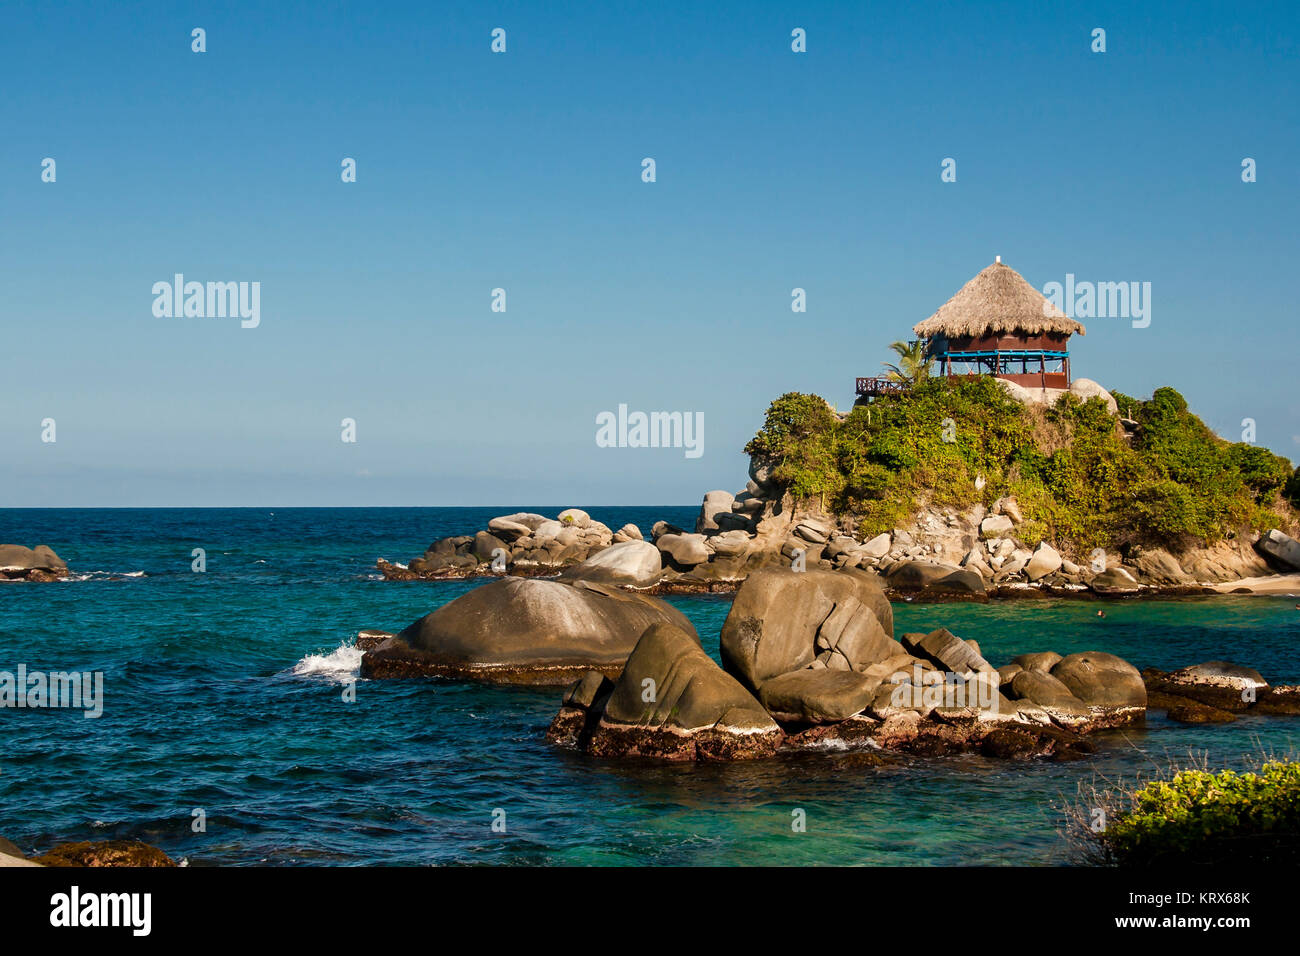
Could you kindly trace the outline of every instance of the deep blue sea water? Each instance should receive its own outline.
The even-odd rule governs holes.
[[[490,688],[447,681],[360,681],[354,703],[342,697],[360,656],[349,645],[364,626],[396,630],[475,585],[459,582],[384,582],[373,570],[377,557],[406,562],[442,535],[476,531],[493,515],[521,509],[555,514],[557,505],[482,509],[288,509],[0,510],[0,542],[51,545],[79,579],[55,584],[0,583],[0,670],[91,670],[105,673],[104,715],[88,721],[79,712],[0,709],[0,833],[30,852],[75,839],[138,838],[192,864],[981,864],[1069,862],[1060,806],[1085,782],[1151,773],[1195,752],[1230,767],[1261,751],[1294,752],[1300,733],[1300,718],[1246,718],[1221,727],[1183,727],[1152,714],[1146,725],[1102,736],[1103,752],[1086,762],[1010,764],[966,756],[864,769],[843,756],[811,755],[728,765],[689,766],[598,762],[549,746],[543,734],[558,705],[558,691]],[[1296,598],[1226,598],[1108,603],[1103,619],[1092,602],[1055,600],[961,605],[895,605],[898,632],[946,626],[977,641],[995,665],[1025,651],[1107,650],[1141,665],[1171,667],[1217,658],[1251,664],[1276,683],[1300,683],[1300,615]],[[696,507],[589,508],[605,524],[692,523]],[[714,656],[728,598],[675,597]],[[190,570],[195,547],[207,550],[207,573]],[[793,809],[807,814],[807,832],[791,832]],[[206,813],[206,832],[192,830],[193,810]],[[506,833],[491,829],[497,809],[505,811]]]

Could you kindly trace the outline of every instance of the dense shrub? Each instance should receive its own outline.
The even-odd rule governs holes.
[[[908,521],[923,504],[964,507],[1016,494],[1033,535],[1078,552],[1152,542],[1177,548],[1199,542],[1210,542],[1249,527],[1261,529],[1291,522],[1286,501],[1300,500],[1300,482],[1285,459],[1257,446],[1225,443],[1189,411],[1183,397],[1171,388],[1159,388],[1147,402],[1121,395],[1123,415],[1139,423],[1131,439],[1100,398],[1081,401],[1068,394],[1051,407],[1021,405],[989,376],[964,379],[935,378],[919,383],[902,395],[882,397],[839,416],[819,396],[788,392],[771,404],[761,431],[746,445],[746,452],[772,461],[775,481],[799,499],[817,498],[828,509],[857,518],[860,535],[873,535]]]
[[[1300,864],[1300,762],[1275,760],[1264,763],[1257,772],[1182,770],[1166,781],[1153,781],[1131,793],[1110,793],[1087,799],[1077,813],[1080,822],[1086,817],[1093,823],[1084,830],[1085,854],[1097,861],[1136,866],[1163,864]],[[1105,826],[1096,825],[1098,805],[1105,813]]]

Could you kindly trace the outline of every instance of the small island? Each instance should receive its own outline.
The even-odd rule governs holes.
[[[1300,475],[1286,459],[1254,444],[1229,442],[1212,433],[1170,386],[1139,400],[1085,378],[1070,378],[1069,337],[1086,333],[1010,267],[997,260],[968,282],[930,318],[915,325],[916,341],[893,345],[900,358],[884,376],[858,378],[854,407],[843,413],[815,394],[786,393],[771,403],[761,428],[745,448],[752,461],[743,490],[706,492],[694,528],[682,529],[663,521],[644,531],[630,524],[614,531],[574,508],[552,517],[529,513],[502,515],[481,529],[441,539],[406,564],[380,560],[378,570],[390,580],[433,579],[491,574],[556,575],[610,550],[601,560],[604,581],[657,593],[734,591],[751,572],[775,566],[870,571],[893,597],[932,600],[1160,594],[1285,593],[1300,591]],[[658,553],[658,568],[651,550],[630,546],[648,539]]]

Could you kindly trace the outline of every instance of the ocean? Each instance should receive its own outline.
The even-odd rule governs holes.
[[[571,865],[1052,864],[1072,862],[1062,809],[1085,783],[1133,778],[1203,754],[1216,766],[1239,766],[1259,754],[1295,751],[1300,718],[1245,717],[1230,725],[1190,728],[1151,714],[1144,725],[1098,735],[1101,751],[1087,761],[1006,763],[980,757],[908,758],[877,768],[835,751],[719,766],[602,762],[555,748],[544,739],[561,692],[441,681],[357,681],[355,702],[343,699],[360,663],[354,634],[367,626],[395,631],[474,586],[472,582],[385,582],[374,571],[377,557],[405,563],[441,536],[477,531],[493,515],[524,509],[554,515],[563,505],[489,508],[245,509],[0,509],[0,542],[52,546],[75,573],[66,583],[0,583],[0,671],[102,671],[104,678],[103,716],[85,720],[80,711],[0,709],[0,834],[30,852],[77,839],[139,838],[192,865],[545,864]],[[1114,602],[1034,600],[985,604],[895,604],[897,633],[943,626],[977,642],[995,665],[1027,651],[1108,650],[1138,665],[1169,668],[1218,658],[1254,666],[1274,683],[1300,683],[1300,611],[1295,597],[1225,597]],[[709,594],[668,599],[691,618],[714,657],[730,598]],[[698,507],[587,508],[607,525],[693,522]],[[191,571],[194,548],[206,550],[206,573]],[[806,831],[794,832],[795,811],[804,811]]]

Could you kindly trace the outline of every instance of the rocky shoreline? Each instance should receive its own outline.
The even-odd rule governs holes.
[[[654,595],[735,592],[750,574],[775,566],[811,570],[860,570],[876,576],[891,600],[954,601],[1008,600],[1044,597],[1146,597],[1300,592],[1300,544],[1276,528],[1261,536],[1243,536],[1175,554],[1166,549],[1134,546],[1114,554],[1099,550],[1075,560],[1027,533],[1018,502],[1009,497],[968,509],[924,508],[912,523],[863,541],[854,536],[849,519],[825,515],[758,481],[768,474],[762,466],[751,466],[751,481],[739,495],[714,490],[706,495],[691,533],[659,520],[646,535],[631,523],[615,531],[578,509],[568,508],[554,518],[525,512],[499,516],[477,533],[441,538],[406,566],[381,559],[375,565],[384,579],[396,581],[464,579],[478,577],[571,577],[578,566],[608,583]]]

